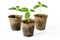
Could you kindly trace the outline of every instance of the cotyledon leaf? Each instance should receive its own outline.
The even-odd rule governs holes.
[[[42,2],[38,1],[38,4],[41,5],[41,3]]]
[[[29,20],[30,18],[30,13],[28,12],[26,13],[25,14],[25,20]]]
[[[30,9],[30,12],[35,12],[35,10],[34,9]]]
[[[21,12],[28,12],[30,10],[28,8],[24,7],[22,9],[21,7]]]
[[[49,8],[44,4],[43,4],[40,6],[47,8]]]
[[[15,7],[11,7],[11,8],[8,9],[10,10],[16,10],[16,8]]]
[[[38,5],[35,5],[33,9],[35,9],[41,6]]]

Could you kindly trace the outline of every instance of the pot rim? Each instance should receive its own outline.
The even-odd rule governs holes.
[[[10,17],[13,16],[17,16],[13,14],[12,14],[7,17],[9,18],[16,18],[14,17]],[[22,18],[22,15],[16,15],[21,18]]]
[[[37,15],[49,17],[48,16],[47,14],[36,14],[33,16],[38,17]]]
[[[35,20],[33,19],[29,19],[33,21],[34,22],[26,23],[22,22],[26,20],[24,20],[20,21],[25,24],[35,23]],[[28,21],[27,19],[26,21]]]

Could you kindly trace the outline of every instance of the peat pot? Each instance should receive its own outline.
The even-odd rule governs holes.
[[[44,30],[46,26],[46,23],[48,15],[44,14],[35,14],[34,17],[35,15],[35,20],[36,24],[35,22],[36,26],[36,29],[40,30]]]
[[[23,35],[27,37],[33,36],[34,30],[34,20],[29,20],[31,21],[26,20],[22,20],[22,25]]]
[[[22,18],[21,20],[22,16],[20,15],[9,15],[8,17],[11,25],[11,29],[14,30],[20,30],[21,28],[21,22]]]

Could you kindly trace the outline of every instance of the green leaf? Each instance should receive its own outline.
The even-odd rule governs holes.
[[[21,11],[21,9],[18,9],[18,11]]]
[[[21,6],[16,6],[16,8],[19,8]]]
[[[41,5],[41,3],[42,2],[38,1],[38,4]]]
[[[26,13],[25,14],[25,20],[29,20],[30,18],[30,13],[28,12]]]
[[[40,6],[47,8],[49,8],[44,4],[43,4]]]
[[[33,9],[35,9],[41,6],[38,5],[35,5]]]
[[[29,10],[29,9],[24,7],[24,8],[21,9],[21,12],[28,12]]]
[[[21,9],[18,9],[18,11],[22,12]]]
[[[10,8],[8,9],[10,10],[16,10],[16,8],[14,7]]]
[[[30,8],[30,12],[35,12],[35,10],[31,9]]]

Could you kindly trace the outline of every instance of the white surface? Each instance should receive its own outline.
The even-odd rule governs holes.
[[[46,8],[42,9],[43,10],[42,13],[46,13],[49,16],[47,20],[46,30],[43,31],[39,31],[39,30],[35,29],[35,31],[34,31],[34,36],[31,37],[25,37],[25,36],[23,36],[22,30],[19,31],[12,31],[10,27],[10,24],[9,24],[8,15],[13,14],[15,13],[15,11],[10,11],[10,10],[8,10],[9,7],[12,7],[17,5],[21,5],[21,7],[27,6],[26,7],[31,8],[37,3],[38,0],[33,0],[33,1],[32,0],[0,0],[0,40],[60,40],[60,0],[41,0],[43,4],[43,3],[45,4],[48,5],[48,9],[45,9]],[[35,13],[31,13],[32,16],[31,16],[31,19],[32,17],[34,18],[33,16],[35,13],[39,13],[39,11],[38,10]],[[20,13],[19,11],[18,14],[20,14],[23,15],[24,13]],[[35,1],[33,2],[33,1]]]

